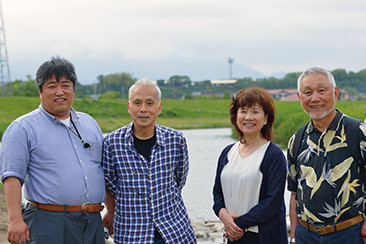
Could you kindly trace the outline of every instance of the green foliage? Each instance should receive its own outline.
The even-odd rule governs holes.
[[[127,73],[121,72],[123,73],[116,73],[104,76],[102,75],[98,76],[97,92],[100,94],[103,94],[108,91],[120,91],[123,97],[127,97],[128,90],[129,88],[137,79],[132,77],[132,75]]]
[[[185,85],[190,86],[192,82],[190,78],[187,76],[182,76],[176,75],[171,77],[170,77],[168,81],[168,85],[173,87],[176,86],[183,86]]]
[[[99,99],[117,99],[121,98],[121,92],[111,91],[107,92],[104,93],[104,94],[99,97]]]
[[[4,90],[5,94],[3,95],[7,96],[11,96],[34,97],[38,97],[39,95],[38,88],[34,80],[28,80],[24,82],[25,81],[20,80],[16,80],[12,82],[10,82],[5,84]]]

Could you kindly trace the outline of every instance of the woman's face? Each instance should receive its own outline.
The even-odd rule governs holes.
[[[267,124],[267,115],[265,115],[263,108],[257,103],[250,107],[245,106],[238,109],[237,114],[236,122],[238,127],[243,133],[246,136],[253,136],[261,133],[261,128],[262,130],[263,126]]]

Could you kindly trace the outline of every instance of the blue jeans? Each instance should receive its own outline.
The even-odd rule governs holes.
[[[363,240],[361,234],[361,228],[363,224],[363,220],[361,222],[346,229],[328,234],[323,235],[319,235],[316,233],[307,229],[300,224],[297,225],[295,235],[296,240],[296,244],[363,244]]]

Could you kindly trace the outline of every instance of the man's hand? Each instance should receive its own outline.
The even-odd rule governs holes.
[[[107,210],[105,214],[102,219],[103,223],[104,226],[108,226],[109,230],[109,235],[113,235],[114,234],[113,223],[113,218],[115,210],[116,202],[116,200],[106,188],[106,199],[105,203],[106,209]]]
[[[7,238],[10,243],[19,244],[25,244],[25,240],[30,240],[30,233],[28,227],[24,221],[22,217],[21,204],[21,184],[19,179],[14,177],[9,177],[4,180],[4,189],[7,206],[9,219],[8,231]]]
[[[219,216],[224,225],[226,231],[225,236],[229,238],[231,242],[232,241],[235,241],[241,238],[244,234],[244,230],[242,229],[238,226],[236,224],[233,220],[241,216],[239,215],[233,215],[228,212],[225,208],[222,208],[219,212]]]
[[[25,244],[26,239],[27,240],[29,241],[30,233],[28,227],[21,217],[20,219],[11,220],[9,221],[7,237],[8,241],[13,244]]]
[[[114,213],[107,210],[107,211],[104,215],[102,219],[103,223],[104,226],[108,226],[109,230],[109,235],[113,235],[114,234],[113,223],[113,217]]]

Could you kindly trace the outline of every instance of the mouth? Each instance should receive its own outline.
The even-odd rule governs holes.
[[[55,99],[55,103],[61,104],[62,103],[66,102],[66,99],[64,98],[58,98],[60,99]]]
[[[310,106],[310,108],[316,110],[321,109],[325,106],[323,105],[317,105],[315,106]]]
[[[254,127],[256,125],[253,123],[244,123],[244,126],[250,127]]]

